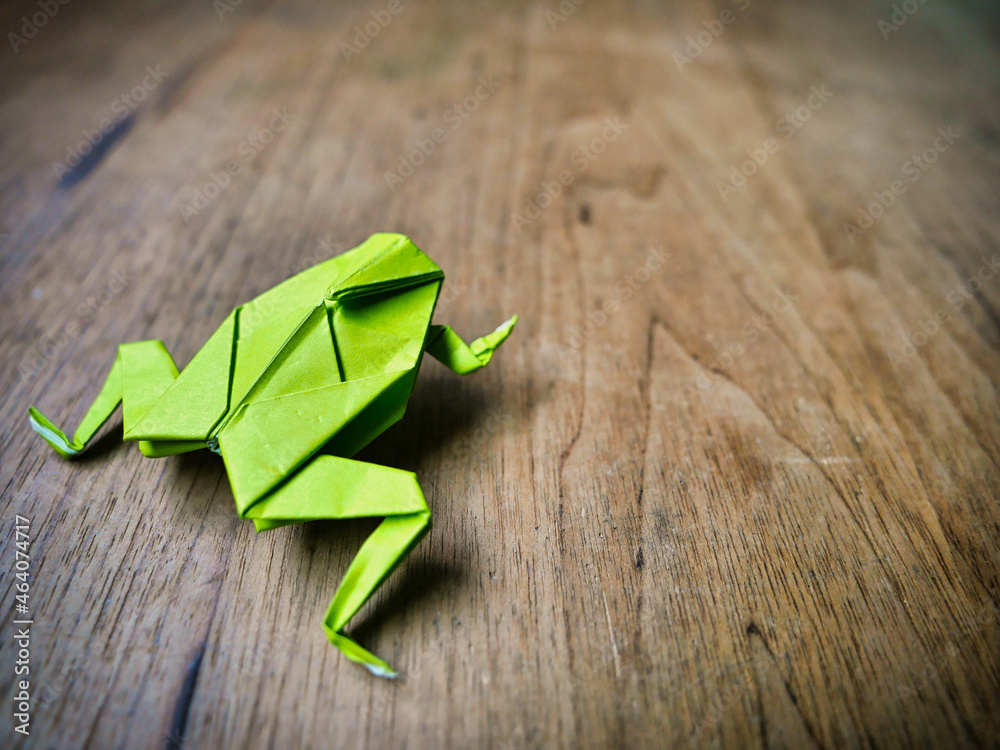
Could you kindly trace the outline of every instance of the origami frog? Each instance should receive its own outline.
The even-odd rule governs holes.
[[[77,456],[122,402],[124,439],[137,441],[144,456],[159,457],[208,448],[222,456],[240,517],[254,521],[257,531],[318,519],[385,517],[359,550],[335,594],[323,623],[330,641],[349,658],[381,676],[396,675],[386,663],[357,644],[344,632],[347,623],[430,528],[431,514],[414,473],[350,459],[354,454],[402,417],[425,350],[460,375],[485,366],[516,324],[516,315],[489,334],[467,345],[449,327],[430,324],[444,276],[442,271],[404,235],[375,234],[357,248],[305,270],[233,311],[180,374],[163,343],[155,339],[122,345],[105,384],[71,440],[35,408],[29,409],[31,426],[63,457]]]

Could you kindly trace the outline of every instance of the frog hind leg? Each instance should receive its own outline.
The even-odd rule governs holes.
[[[120,403],[124,404],[123,419],[125,431],[142,417],[179,374],[173,359],[160,340],[148,340],[120,345],[113,365],[101,390],[84,417],[72,440],[38,410],[29,407],[29,423],[63,458],[71,458],[83,452],[95,434],[114,412]],[[166,444],[139,443],[146,455],[165,455]],[[175,445],[170,452],[178,452]],[[204,447],[204,443],[199,443],[197,447]]]
[[[330,640],[347,658],[364,666],[375,675],[386,677],[397,676],[388,664],[356,643],[344,630],[351,619],[431,527],[431,514],[415,475],[409,472],[336,456],[318,455],[276,490],[247,509],[242,516],[254,521],[258,531],[308,520],[380,517],[385,518],[360,548],[335,594],[324,620],[324,627]]]

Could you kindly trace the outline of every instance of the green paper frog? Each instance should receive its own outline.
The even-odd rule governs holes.
[[[402,417],[425,351],[463,376],[486,365],[517,322],[515,315],[491,333],[466,345],[450,327],[430,324],[445,274],[403,234],[376,234],[356,248],[298,274],[232,312],[180,374],[161,340],[121,344],[111,372],[72,440],[36,409],[29,409],[30,424],[64,458],[78,455],[121,402],[125,440],[136,440],[143,455],[156,458],[207,448],[222,456],[240,517],[253,520],[258,532],[309,520],[381,517],[385,518],[358,551],[336,593],[323,622],[327,636],[347,657],[380,676],[396,676],[389,666],[345,633],[347,623],[430,528],[432,516],[414,473],[353,460],[352,456]]]

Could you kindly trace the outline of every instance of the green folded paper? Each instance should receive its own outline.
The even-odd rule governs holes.
[[[431,514],[414,474],[349,458],[402,417],[425,350],[463,376],[486,365],[516,324],[516,315],[493,332],[466,345],[450,328],[430,323],[445,274],[404,235],[375,234],[357,248],[308,269],[233,311],[181,373],[160,340],[122,344],[108,378],[71,440],[38,410],[29,408],[30,425],[61,455],[69,459],[83,451],[101,426],[122,402],[125,440],[137,440],[144,456],[161,457],[206,448],[222,455],[240,517],[253,520],[258,532],[308,520],[366,517],[385,517],[357,554],[335,594],[323,623],[330,641],[348,657],[380,676],[396,676],[386,663],[357,644],[344,631],[350,619],[430,528]]]

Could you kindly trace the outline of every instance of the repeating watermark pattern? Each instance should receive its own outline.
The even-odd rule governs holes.
[[[758,675],[764,670],[761,680],[768,681],[774,677],[782,678],[775,665],[794,656],[798,652],[804,649],[808,642],[802,635],[799,618],[791,618],[789,622],[792,642],[789,647],[777,654],[765,653],[753,658],[739,659],[708,672],[704,672],[693,682],[687,685],[688,690],[693,689],[694,685],[705,682],[710,676],[718,678],[732,673],[738,670],[759,666]],[[712,695],[707,702],[708,711],[695,725],[687,741],[696,741],[707,731],[718,726],[729,710],[744,699],[744,693],[750,688],[750,681],[740,678]],[[746,627],[746,635],[764,638],[756,624],[752,623]]]
[[[587,169],[628,126],[620,121],[618,116],[604,118],[604,127],[600,135],[592,139],[589,143],[581,145],[571,154],[570,160],[576,172],[566,169],[562,170],[554,180],[540,182],[538,194],[526,201],[521,213],[513,213],[511,220],[518,233],[538,219],[547,207]]]
[[[905,0],[900,4],[895,4],[891,5],[892,11],[887,20],[883,19],[879,19],[876,24],[882,35],[883,40],[887,41],[895,33],[899,31],[901,27],[907,23],[911,17],[918,13],[927,0]]]
[[[64,660],[57,674],[40,680],[38,686],[36,708],[46,709],[52,706],[64,692],[68,690],[75,679],[89,663],[104,663],[102,659],[97,658],[97,654],[122,651],[121,640],[110,638],[96,641],[92,634],[80,634],[66,635],[60,634],[57,641],[61,647],[79,651]],[[129,655],[135,655],[141,652],[152,658],[153,652],[151,648],[129,647]]]
[[[614,294],[605,299],[599,307],[588,311],[585,322],[582,327],[572,326],[569,335],[564,342],[557,343],[557,350],[561,359],[566,360],[573,351],[579,350],[585,343],[611,320],[635,294],[637,290],[651,279],[656,271],[660,270],[672,255],[661,247],[650,247],[645,261],[637,266],[614,285]]]
[[[219,21],[222,22],[226,14],[234,11],[242,4],[243,0],[213,0],[213,8],[216,12]]]
[[[820,518],[807,527],[803,525],[791,533],[765,530],[762,526],[743,528],[731,533],[720,530],[718,524],[711,522],[699,522],[671,528],[665,537],[664,547],[672,551],[692,548],[721,536],[729,536],[728,545],[744,545],[747,550],[759,549],[771,554],[781,552],[806,564],[814,562],[827,549],[830,542],[830,533],[825,523],[826,518]],[[718,593],[720,585],[670,588],[671,593],[679,595],[710,596]],[[814,583],[831,578],[840,578],[849,574],[831,567],[824,572],[808,569],[809,580]],[[881,557],[858,563],[843,561],[848,570],[853,573],[882,562],[887,558]],[[771,465],[783,463],[782,459],[771,459]],[[824,462],[822,457],[816,461]]]
[[[414,140],[414,148],[405,154],[399,154],[396,168],[392,171],[386,171],[383,175],[390,192],[395,192],[396,188],[401,185],[431,156],[448,140],[450,133],[458,130],[471,115],[501,86],[502,82],[495,79],[493,74],[478,77],[476,88],[472,94],[448,107],[442,116],[443,123],[448,126],[448,131],[443,127],[435,127],[427,137]]]
[[[68,4],[71,0],[40,0],[37,4],[39,10],[34,12],[30,17],[26,15],[21,18],[20,34],[13,32],[8,32],[8,39],[15,54],[32,39],[36,37],[40,29],[46,26],[48,22],[58,14],[60,6]]]
[[[186,224],[209,205],[232,183],[232,178],[241,174],[277,137],[298,116],[287,112],[287,107],[273,109],[269,124],[263,127],[240,142],[236,149],[236,158],[227,159],[223,169],[209,171],[208,179],[202,187],[193,189],[189,202],[181,201],[178,209]]]
[[[76,315],[66,324],[52,333],[44,335],[40,341],[26,356],[18,368],[21,381],[27,380],[35,376],[61,351],[86,328],[99,312],[110,304],[112,300],[124,291],[133,278],[128,271],[116,270],[111,275],[110,279],[100,291],[88,297],[77,309]]]
[[[547,9],[545,13],[546,20],[551,30],[553,30],[576,12],[577,10],[586,0],[562,0],[555,10]]]
[[[709,369],[724,371],[731,367],[739,357],[743,356],[755,342],[759,340],[763,333],[771,328],[778,317],[793,308],[793,303],[798,303],[798,296],[790,290],[776,294],[763,314],[756,314],[742,326],[740,339],[723,346],[716,345],[711,334],[707,340],[716,352],[716,358],[708,364]],[[695,386],[700,390],[705,391],[712,387],[713,381],[707,370],[702,369],[695,380]]]
[[[399,674],[395,679],[378,683],[379,690],[373,697],[371,705],[360,708],[359,718],[362,722],[382,718],[391,710],[394,693],[398,692],[423,674],[427,664],[437,665],[455,655],[453,649],[445,644],[436,641],[430,648],[420,652],[418,661],[413,668]],[[628,668],[621,666],[617,647],[613,641],[605,645],[597,645],[593,651],[588,653],[589,658],[580,662],[580,669],[575,669],[567,675],[575,682],[591,682],[595,679],[605,679],[607,670],[613,665],[616,677],[621,677]],[[486,673],[482,670],[478,670],[470,677],[478,682],[486,678]],[[521,746],[498,743],[490,746],[500,748]]]
[[[357,716],[361,723],[378,720],[387,716],[392,708],[395,694],[400,692],[424,674],[428,664],[437,667],[454,656],[454,648],[436,641],[428,648],[420,652],[415,666],[399,674],[394,680],[379,680],[370,705],[360,707]],[[616,647],[612,642],[605,645],[598,645],[587,654],[588,658],[579,662],[580,668],[568,673],[568,678],[574,682],[588,683],[596,679],[606,679],[608,669],[613,666],[617,677],[621,677],[628,668],[620,665]],[[488,746],[497,750],[525,747],[515,737],[504,742],[498,741]],[[485,669],[471,670],[469,679],[481,684],[489,676]]]
[[[729,172],[729,179],[722,181],[717,181],[716,186],[724,201],[728,201],[729,194],[735,192],[745,186],[747,182],[781,147],[781,143],[792,138],[833,95],[824,84],[810,87],[810,93],[803,103],[790,112],[786,113],[776,121],[774,128],[775,133],[783,138],[781,142],[775,137],[768,137],[757,146],[746,151],[749,158],[738,165],[731,165]]]
[[[722,34],[726,27],[736,22],[738,14],[728,7],[719,12],[718,16],[702,22],[705,30],[699,32],[695,35],[686,36],[684,53],[678,52],[673,53],[673,59],[679,71],[683,72],[684,68],[702,55]],[[740,13],[746,10],[750,4],[750,0],[732,0],[732,3]]]
[[[461,282],[455,281],[450,281],[446,279],[439,295],[436,307],[439,310],[445,308],[451,304],[467,291],[467,286]]]
[[[166,750],[183,750],[183,749],[188,738],[184,735],[179,734],[172,730],[165,735],[166,744],[165,742]]]
[[[343,245],[335,241],[332,234],[327,233],[318,237],[311,253],[300,259],[292,266],[291,274],[294,275],[306,270],[319,263],[328,260],[342,251]]]
[[[84,139],[75,144],[66,147],[66,155],[64,161],[53,161],[52,168],[57,178],[64,179],[66,175],[81,164],[86,157],[100,149],[106,138],[122,126],[122,125],[168,74],[161,64],[146,67],[144,78],[128,92],[122,94],[110,103],[109,109],[115,118],[105,117],[100,120],[96,128],[83,130]]]
[[[859,207],[857,211],[857,223],[845,222],[843,228],[848,239],[853,245],[856,237],[868,231],[886,212],[895,202],[896,198],[903,195],[909,187],[901,178],[891,182],[887,189],[882,191],[877,190],[873,193],[875,200],[870,203],[867,208]],[[901,167],[902,174],[908,177],[911,184],[919,181],[944,152],[949,150],[954,143],[965,134],[957,132],[950,126],[938,128],[937,134],[931,145],[919,154],[914,154]]]
[[[617,644],[613,640],[605,644],[592,642],[584,655],[575,660],[572,669],[567,669],[560,674],[567,691],[579,685],[587,686],[599,681],[603,682],[610,680],[609,671],[614,670],[614,680],[620,680],[629,670],[629,664],[622,665]],[[538,744],[529,742],[521,730],[514,736],[492,742],[487,746],[492,750],[528,750]],[[606,606],[606,595],[601,592]]]
[[[334,241],[332,235],[328,233],[318,238],[311,252],[307,255],[299,259],[290,267],[288,277],[293,276],[331,258],[342,250],[342,245]],[[275,298],[272,294],[254,302],[254,313],[258,320],[266,317],[276,312],[276,303]]]
[[[450,656],[451,651],[439,642],[435,642],[431,647],[420,652],[419,659],[413,668],[398,674],[394,679],[378,681],[378,688],[373,695],[370,705],[360,707],[358,714],[359,721],[363,723],[377,720],[386,716],[392,708],[394,694],[400,691],[424,672],[425,665],[429,663],[434,664],[445,660]]]
[[[690,739],[696,739],[707,730],[717,726],[728,710],[742,700],[744,693],[754,682],[742,679],[720,691],[711,698],[708,704],[710,710],[702,720],[698,722]],[[930,660],[923,669],[893,686],[888,686],[898,700],[903,700],[918,696],[933,683],[944,679],[942,664],[943,659],[939,656]],[[758,664],[766,668],[772,667],[800,652],[810,642],[803,636],[799,618],[791,618],[789,631],[793,642],[788,648],[773,656],[768,653],[752,659],[737,661],[728,667],[716,669],[714,674],[718,676],[737,668]],[[944,647],[944,655],[950,659],[960,655],[963,642],[975,637],[991,623],[995,621],[1000,611],[991,603],[981,608],[976,614],[970,628],[965,628],[948,640]],[[858,652],[863,654],[872,647],[885,646],[892,638],[884,631],[876,629],[868,632],[857,645]],[[776,669],[768,669],[764,675],[758,673],[760,681],[768,681],[774,676],[781,676]],[[760,630],[752,623],[747,629],[748,635],[760,635]],[[855,673],[862,672],[859,664]]]
[[[669,521],[664,525],[662,549],[672,553],[682,549],[690,549],[700,544],[724,536],[729,538],[728,545],[742,544],[749,548],[760,548],[768,552],[783,551],[804,561],[812,560],[829,551],[837,551],[830,530],[830,521],[824,516],[807,518],[792,530],[768,533],[764,530],[766,522],[762,521],[753,526],[744,523],[737,528],[721,526],[716,522],[697,520],[690,522],[683,518],[676,518],[680,523]],[[844,456],[830,455],[834,447],[828,437],[816,446],[816,451],[825,451],[825,455],[810,456],[803,453],[787,457],[768,455],[765,460],[777,470],[781,464],[811,463],[823,466],[857,462],[856,458]],[[854,561],[843,557],[841,562],[847,572],[842,572],[831,566],[824,571],[809,570],[810,581],[816,582],[834,577],[840,577],[881,563],[889,559],[884,555],[864,561]],[[612,461],[599,461],[605,478],[616,480],[635,471],[635,457],[630,454],[625,454]],[[665,489],[666,496],[670,497],[690,484],[691,478],[685,471],[675,468]],[[719,591],[719,584],[693,587],[670,587],[671,594],[698,594],[713,595]],[[765,515],[774,508],[756,495],[746,510],[754,516]],[[637,560],[645,561],[645,554],[637,550]],[[610,523],[617,523],[617,519],[610,517]],[[864,490],[858,490],[859,497],[864,495]],[[591,474],[597,475],[596,468]]]
[[[917,355],[918,351],[930,341],[932,337],[942,330],[944,324],[952,315],[948,307],[941,307],[930,317],[920,321],[917,328],[905,335],[903,344],[897,349],[889,352],[889,359],[895,370]],[[947,293],[946,300],[954,310],[959,310],[974,299],[974,295],[982,288],[984,283],[994,277],[1000,269],[1000,255],[994,254],[991,259],[981,258],[982,264],[974,275],[963,283],[957,285]]]
[[[58,698],[69,686],[74,678],[82,668],[85,659],[81,656],[75,656],[64,663],[58,674],[54,677],[41,683],[39,692],[38,707],[46,708],[53,704]]]
[[[460,439],[455,448],[455,452],[458,457],[465,457],[492,437],[500,433],[513,422],[513,414],[505,408],[491,408],[482,424]]]
[[[122,648],[120,639],[114,636],[95,641],[90,635],[76,635],[58,638],[60,645],[65,648],[71,646],[79,649],[77,653],[66,658],[56,674],[40,682],[37,693],[38,699],[36,706],[43,709],[52,706],[71,686],[76,678],[87,669],[108,664],[105,654],[120,655]],[[257,644],[251,649],[236,655],[235,651],[222,648],[211,652],[213,667],[220,667],[219,673],[226,669],[238,677],[260,674],[264,669],[275,638]],[[150,643],[144,646],[137,645],[128,647],[128,655],[133,658],[142,655],[149,659],[154,658],[154,645]],[[288,631],[283,635],[291,642],[292,632]],[[289,648],[287,653],[293,653],[294,649]]]
[[[239,676],[254,676],[262,674],[267,666],[278,638],[274,637],[246,651],[241,652],[238,656],[235,652],[225,648],[218,649],[214,652],[213,657],[216,664],[226,664],[229,671]],[[289,632],[284,634],[286,640],[291,641]]]
[[[944,647],[944,653],[947,657],[954,658],[961,654],[960,645],[969,640],[976,637],[991,623],[995,623],[1000,611],[994,604],[989,603],[979,609],[975,615],[970,627],[963,628],[949,639]],[[942,660],[939,656],[931,659],[929,663],[919,672],[903,682],[897,683],[895,687],[896,696],[900,700],[918,696],[934,682],[942,681],[945,677],[941,674]]]
[[[14,727],[15,731],[26,736],[30,735],[32,691],[31,686],[31,627],[33,620],[29,612],[30,590],[30,567],[31,521],[27,518],[16,514],[13,528],[15,555],[14,567],[15,575],[14,617],[13,622],[15,629],[13,642],[17,651],[14,666],[14,672],[16,679],[13,711]]]
[[[349,62],[351,58],[359,54],[391,23],[394,18],[405,10],[404,0],[390,0],[384,8],[370,11],[372,20],[366,21],[363,26],[357,25],[353,28],[354,34],[352,40],[353,44],[344,42],[340,42],[340,48],[345,60]]]

